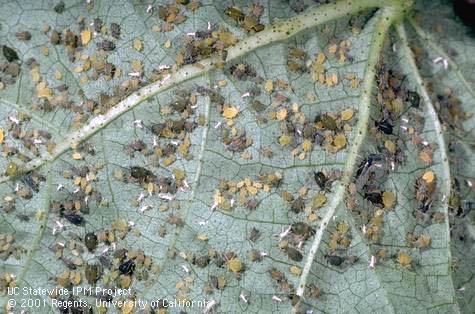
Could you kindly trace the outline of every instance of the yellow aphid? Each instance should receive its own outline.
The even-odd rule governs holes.
[[[337,134],[334,139],[333,142],[334,145],[337,150],[344,148],[346,146],[347,142],[346,138],[344,134]]]
[[[78,152],[74,152],[72,155],[72,158],[75,160],[80,160],[82,159],[82,155]]]
[[[394,154],[396,151],[396,145],[393,141],[389,140],[386,140],[384,143],[385,148],[391,153]]]
[[[223,117],[225,117],[227,119],[233,119],[239,112],[239,111],[236,107],[232,106],[227,106],[229,107],[225,107],[225,109],[223,111]]]
[[[218,82],[218,86],[221,87],[225,87],[227,85],[227,81],[223,79],[224,80],[219,80]]]
[[[382,200],[385,208],[388,209],[393,207],[395,203],[395,196],[393,192],[389,191],[384,191],[382,194]]]
[[[271,80],[267,80],[264,85],[264,90],[265,88],[266,92],[271,93],[272,93],[272,92],[274,88],[273,81]]]
[[[300,267],[296,266],[291,266],[290,268],[290,272],[294,275],[298,276],[300,275],[302,271]]]
[[[149,182],[147,186],[147,190],[149,194],[152,194],[154,190],[154,184],[151,182]]]
[[[432,157],[430,153],[428,151],[424,150],[420,152],[419,157],[423,162],[427,164],[431,164],[432,162]]]
[[[344,222],[340,222],[337,226],[337,229],[340,233],[344,234],[348,232],[349,228],[349,227],[348,223]]]
[[[45,98],[49,100],[53,99],[52,98],[52,90],[47,86],[46,82],[42,81],[36,87],[37,93],[37,97],[40,98]]]
[[[432,183],[435,179],[435,175],[433,171],[427,171],[423,174],[422,179],[428,183]]]
[[[309,140],[304,140],[303,144],[302,142],[302,147],[305,152],[308,152],[312,150],[312,142]]]
[[[315,221],[319,218],[318,217],[315,213],[312,213],[308,215],[308,220],[311,222]]]
[[[412,257],[408,254],[404,252],[400,252],[398,255],[397,261],[402,267],[407,268],[411,266],[412,261]]]
[[[135,50],[140,51],[143,49],[143,45],[142,41],[138,38],[136,38],[133,43],[133,46]]]
[[[289,136],[284,134],[279,137],[279,141],[280,145],[285,146],[289,145],[292,141],[292,138]]]
[[[41,76],[39,71],[39,67],[37,66],[35,66],[35,67],[31,69],[30,73],[32,78],[32,81],[36,83],[40,81]]]
[[[354,114],[354,112],[353,108],[349,108],[344,110],[341,112],[341,120],[346,121],[351,120]]]
[[[325,204],[327,200],[326,196],[322,193],[320,192],[314,197],[312,203],[312,207],[313,209],[317,209],[321,207]]]
[[[202,233],[200,233],[197,235],[197,239],[201,241],[208,241],[208,239],[209,239],[207,235]]]
[[[167,40],[164,45],[165,48],[167,49],[171,48],[172,44],[170,40]]]
[[[124,314],[129,314],[133,312],[134,308],[134,302],[130,300],[127,300],[127,301],[123,303],[122,312]]]
[[[286,108],[283,108],[279,110],[276,115],[277,120],[281,121],[285,119],[287,116],[288,111],[287,110]]]
[[[2,144],[4,140],[4,130],[0,128],[0,144]]]
[[[81,32],[81,41],[83,46],[86,46],[89,42],[91,39],[91,34],[92,34],[90,29],[86,29]]]
[[[317,54],[316,59],[316,63],[319,64],[323,64],[325,62],[326,58],[325,54],[321,52]]]
[[[137,72],[141,72],[143,68],[142,64],[140,60],[134,59],[131,64],[132,66],[132,71]]]
[[[228,261],[228,269],[235,273],[239,273],[242,269],[243,266],[241,261],[237,258],[234,258]]]
[[[54,75],[56,80],[61,80],[62,78],[62,73],[58,70],[56,70]]]

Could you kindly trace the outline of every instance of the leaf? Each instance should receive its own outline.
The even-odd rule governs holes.
[[[474,307],[473,265],[475,261],[473,216],[474,188],[473,80],[473,39],[446,2],[432,1],[376,1],[357,0],[323,4],[300,2],[161,1],[150,5],[142,2],[84,3],[26,1],[1,4],[3,52],[1,59],[0,127],[1,147],[0,208],[0,287],[53,288],[87,287],[131,289],[132,294],[112,298],[125,303],[111,307],[110,312],[134,313],[141,299],[150,308],[157,299],[203,301],[197,308],[179,310],[195,312],[357,312],[370,308],[377,312],[470,312]],[[30,298],[42,305],[34,313],[59,312],[50,295],[29,295],[0,295],[2,309],[18,312],[21,299]],[[96,294],[72,296],[96,308]],[[17,301],[15,308],[7,308],[9,298]],[[58,301],[71,300],[59,295]]]

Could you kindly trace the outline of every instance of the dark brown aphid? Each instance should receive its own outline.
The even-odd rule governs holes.
[[[54,45],[57,45],[61,43],[61,35],[58,31],[54,30],[53,30],[50,37],[50,43]]]
[[[90,232],[86,234],[84,240],[85,244],[89,251],[93,252],[96,248],[98,243],[98,239],[94,232]]]
[[[86,264],[85,269],[85,276],[89,284],[93,284],[97,282],[100,277],[101,273],[101,269],[100,265],[90,264]]]
[[[78,226],[83,225],[84,225],[85,221],[83,217],[78,214],[74,213],[70,213],[68,214],[64,214],[63,216],[71,223]]]
[[[316,117],[315,122],[321,122],[322,125],[325,129],[333,131],[337,130],[337,126],[336,122],[334,118],[327,114],[322,114],[324,115],[318,116]]]
[[[15,61],[19,59],[17,52],[13,49],[5,45],[3,45],[2,50],[4,57],[8,60],[6,61],[11,62]]]
[[[130,259],[126,261],[119,266],[119,270],[122,274],[127,275],[132,275],[135,269],[135,262],[131,259]]]
[[[250,232],[249,239],[250,241],[255,242],[258,240],[261,234],[261,233],[258,229],[254,228],[252,228]]]
[[[176,0],[177,3],[183,5],[188,5],[190,2],[190,0]]]
[[[115,23],[111,23],[110,29],[111,35],[113,38],[118,39],[120,38],[121,30],[121,28],[119,24]]]
[[[294,261],[300,262],[303,258],[303,257],[302,253],[295,248],[289,246],[289,247],[286,248],[287,253],[289,258]]]
[[[266,108],[266,107],[263,103],[258,100],[254,100],[251,105],[251,108],[257,112],[261,112],[265,110]]]
[[[293,201],[291,205],[291,210],[295,213],[299,213],[303,211],[305,207],[305,203],[303,199],[300,197],[299,197]]]
[[[115,50],[116,46],[115,45],[112,41],[106,40],[103,41],[98,43],[97,42],[97,47],[105,51],[111,51]]]
[[[149,170],[139,166],[132,166],[131,169],[131,176],[136,179],[142,182],[148,182],[152,181],[156,179],[156,176]]]
[[[93,21],[94,28],[95,32],[100,32],[103,25],[103,23],[101,19],[99,18],[95,18]]]
[[[304,222],[297,222],[291,225],[291,229],[292,233],[299,236],[304,236],[302,237],[307,238],[314,234],[315,232],[313,228],[311,226]]]
[[[336,255],[326,255],[325,257],[328,263],[329,263],[334,266],[339,266],[344,262],[344,258],[341,257]]]
[[[36,193],[39,192],[38,184],[33,177],[34,176],[30,173],[23,176],[22,175],[21,181],[25,184]]]
[[[19,32],[15,33],[15,37],[19,40],[24,41],[29,41],[31,38],[31,33],[27,31],[21,31],[23,32]]]
[[[193,264],[197,265],[198,267],[203,268],[207,266],[209,264],[210,258],[208,255],[204,255],[202,256],[201,256],[194,258]]]

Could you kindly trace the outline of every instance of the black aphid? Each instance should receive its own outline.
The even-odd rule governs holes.
[[[336,255],[325,255],[327,262],[334,266],[339,266],[343,263],[344,259],[344,258],[341,257]]]
[[[303,256],[301,252],[296,249],[292,247],[287,247],[286,251],[287,251],[288,256],[291,260],[299,262],[300,261],[303,259]]]
[[[314,172],[314,177],[315,181],[321,190],[325,190],[326,185],[327,181],[327,178],[323,172],[319,171],[320,172]]]
[[[379,192],[370,192],[364,194],[365,199],[369,200],[369,201],[375,205],[383,205],[383,201],[382,194]]]
[[[415,91],[408,91],[407,96],[407,101],[409,101],[410,102],[412,107],[418,108],[420,103],[420,98],[419,94]]]
[[[64,214],[63,216],[71,223],[78,226],[81,225],[83,225],[85,222],[84,218],[81,216],[75,213],[71,213],[69,214]]]
[[[135,262],[131,259],[130,259],[123,263],[119,266],[119,270],[122,274],[126,275],[130,275],[134,272],[135,268]]]
[[[65,3],[62,1],[61,1],[56,5],[54,7],[54,11],[59,14],[62,14],[64,12],[65,8]]]
[[[376,126],[378,130],[388,135],[392,134],[393,132],[393,125],[387,120],[389,119],[383,119],[383,120],[375,122],[375,126]]]
[[[98,238],[97,237],[93,232],[90,232],[86,234],[84,240],[85,244],[89,251],[94,251],[97,246],[98,242]]]
[[[39,192],[38,184],[37,184],[33,178],[32,174],[30,173],[21,177],[21,181],[29,187],[35,192]]]
[[[379,154],[369,154],[367,158],[361,163],[356,172],[356,176],[357,178],[365,171],[366,171],[373,166],[381,166],[381,161],[382,163],[383,157]]]
[[[4,56],[7,60],[8,62],[12,62],[19,59],[17,52],[13,49],[5,45],[3,45],[2,50]]]

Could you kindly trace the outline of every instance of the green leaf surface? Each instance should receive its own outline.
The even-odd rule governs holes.
[[[288,313],[469,313],[474,309],[475,263],[473,211],[475,175],[473,111],[475,69],[473,32],[456,17],[449,2],[441,1],[331,1],[200,1],[175,1],[73,1],[57,2],[20,1],[0,3],[0,145],[2,153],[0,160],[0,301],[4,312],[60,313],[59,301],[82,301],[96,313],[180,313]],[[33,295],[22,288],[47,289],[66,288],[68,296]],[[108,298],[97,287],[126,292]],[[163,302],[185,302],[163,309]],[[77,314],[80,308],[70,304],[66,310]],[[97,307],[101,300],[108,300],[108,309]],[[18,295],[8,295],[12,287],[20,287]],[[92,287],[92,293],[78,293],[78,289]],[[57,31],[60,39],[56,45],[53,32]]]

